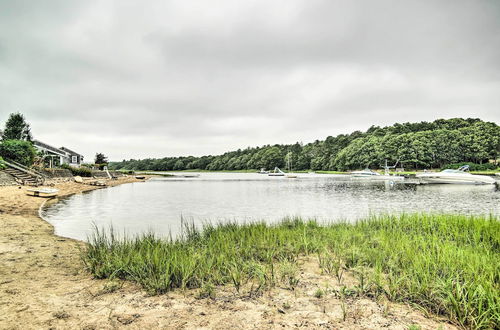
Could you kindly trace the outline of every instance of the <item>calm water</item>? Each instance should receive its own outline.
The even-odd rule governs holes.
[[[298,179],[274,178],[259,174],[221,173],[201,173],[200,178],[156,178],[149,181],[123,185],[72,196],[59,202],[44,211],[44,217],[54,226],[57,235],[84,240],[95,225],[108,228],[112,224],[117,231],[133,234],[152,230],[160,235],[177,234],[183,219],[200,224],[206,221],[225,221],[229,220],[241,222],[258,220],[277,221],[286,216],[300,216],[326,222],[343,220],[354,221],[370,214],[426,211],[500,215],[500,193],[495,185],[474,186],[464,185],[416,185],[405,183],[392,184],[385,182],[354,181],[345,176],[337,175],[313,175],[301,174]]]

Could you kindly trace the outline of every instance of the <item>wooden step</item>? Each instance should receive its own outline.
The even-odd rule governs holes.
[[[31,175],[15,168],[7,167],[4,171],[9,174],[15,178],[19,182],[26,185],[37,185],[41,182],[39,182],[39,178],[33,175]]]

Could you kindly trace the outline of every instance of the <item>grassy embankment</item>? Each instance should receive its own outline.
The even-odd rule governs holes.
[[[201,230],[188,227],[182,238],[165,240],[156,238],[151,234],[132,239],[119,240],[98,230],[83,255],[88,270],[97,278],[119,278],[135,281],[152,293],[163,293],[176,288],[201,288],[200,295],[213,296],[217,285],[233,285],[239,293],[255,294],[278,283],[285,283],[293,289],[300,280],[296,262],[302,255],[316,256],[323,271],[331,275],[342,285],[342,273],[347,270],[356,273],[360,284],[353,287],[343,287],[336,294],[343,299],[355,296],[385,297],[393,301],[415,304],[430,312],[445,316],[458,325],[473,328],[500,328],[500,220],[493,217],[473,217],[454,215],[436,215],[416,214],[412,215],[374,217],[356,224],[335,224],[321,226],[312,221],[306,222],[299,219],[285,220],[276,226],[259,223],[241,225],[233,224],[207,225]]]

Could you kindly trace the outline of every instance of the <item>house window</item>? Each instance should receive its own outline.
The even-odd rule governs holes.
[[[77,163],[77,156],[72,156],[72,157],[71,160],[72,158],[72,163]]]

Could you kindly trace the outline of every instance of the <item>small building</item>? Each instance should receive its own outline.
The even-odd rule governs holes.
[[[36,149],[41,152],[49,167],[59,166],[63,164],[67,164],[74,167],[79,167],[83,161],[83,155],[77,153],[65,147],[57,148],[45,143],[38,140],[33,140],[33,144]]]
[[[69,163],[68,163],[70,166],[79,167],[83,161],[84,157],[84,156],[73,151],[65,147],[61,147],[60,150],[64,151],[67,155]]]
[[[84,156],[73,151],[65,147],[57,148],[45,143],[38,140],[33,139],[32,141],[33,145],[38,151],[42,153],[45,161],[47,165],[51,168],[55,166],[59,166],[63,164],[67,164],[74,167],[79,167],[83,162]],[[0,138],[3,132],[0,128]]]

